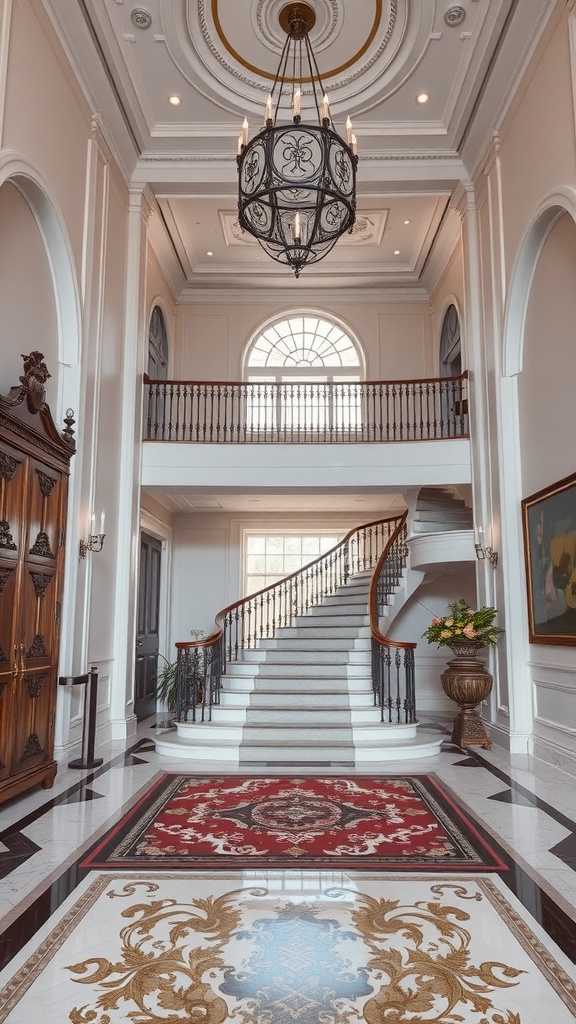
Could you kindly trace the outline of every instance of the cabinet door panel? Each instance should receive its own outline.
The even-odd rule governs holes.
[[[13,717],[13,729],[12,774],[18,774],[38,765],[51,758],[52,744],[52,732],[54,722],[52,700],[53,673],[49,670],[26,672],[17,679],[13,692],[16,712]]]
[[[26,488],[27,468],[27,459],[24,454],[13,450],[8,446],[0,441],[0,552],[5,564],[12,563],[16,564],[21,554],[22,544],[23,503]]]
[[[27,529],[25,557],[41,564],[56,564],[60,542],[62,477],[60,473],[31,458],[28,476],[28,485],[25,502]]]

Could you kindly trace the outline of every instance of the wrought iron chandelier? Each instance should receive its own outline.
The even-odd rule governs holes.
[[[323,87],[308,34],[315,22],[315,12],[306,2],[289,3],[279,12],[280,25],[287,34],[272,89],[266,103],[264,128],[250,140],[248,120],[244,119],[238,145],[239,198],[238,205],[240,227],[256,238],[264,250],[277,262],[290,266],[298,278],[304,266],[318,262],[326,256],[344,233],[350,232],[355,221],[357,149],[350,119],[346,121],[347,139],[346,143],[335,130],[330,114],[329,100]],[[290,97],[291,123],[279,124],[281,100],[286,94]],[[312,101],[311,121],[317,119],[318,123],[303,123],[301,113],[302,98]],[[303,88],[311,84],[311,97]]]

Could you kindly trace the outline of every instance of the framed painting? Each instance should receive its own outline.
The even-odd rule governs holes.
[[[576,645],[576,473],[522,500],[523,531],[527,581],[530,642],[539,644]]]

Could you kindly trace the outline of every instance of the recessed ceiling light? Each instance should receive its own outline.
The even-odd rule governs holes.
[[[177,106],[181,105],[182,101],[181,97],[175,94],[168,97],[168,101],[171,105],[176,106]]]
[[[420,92],[416,97],[416,101],[420,104],[424,104],[428,102],[430,98],[429,94],[425,92]]]
[[[208,251],[207,250],[206,255],[210,257],[211,256],[213,256],[213,252],[212,251]]]
[[[404,222],[405,225],[409,225],[411,220],[408,219],[404,220]]]
[[[394,255],[400,255],[400,250],[394,250]]]

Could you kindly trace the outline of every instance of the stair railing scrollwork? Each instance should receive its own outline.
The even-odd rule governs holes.
[[[175,721],[201,722],[210,720],[212,708],[220,703],[221,680],[228,664],[238,660],[244,650],[255,649],[260,641],[273,637],[276,629],[292,625],[295,619],[332,594],[352,576],[373,569],[378,563],[383,548],[387,548],[406,518],[406,514],[374,521],[351,530],[339,543],[318,558],[276,583],[227,606],[215,617],[216,630],[209,636],[196,641],[177,642],[177,689]]]
[[[416,643],[400,642],[386,637],[380,630],[381,617],[393,594],[399,585],[407,562],[407,512],[398,522],[397,526],[384,548],[373,573],[369,597],[372,652],[372,674],[375,705],[380,707],[382,722],[412,724],[416,722],[414,654]]]

